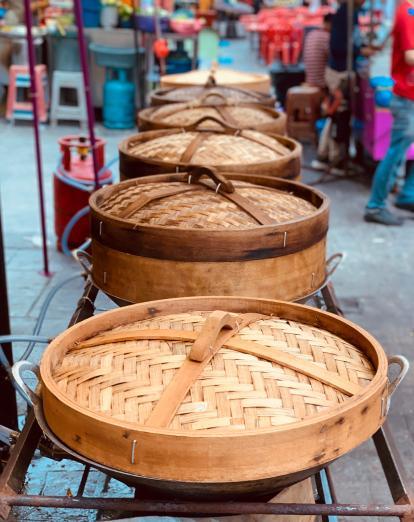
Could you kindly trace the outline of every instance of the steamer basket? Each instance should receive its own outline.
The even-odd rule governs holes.
[[[208,116],[221,120],[226,124],[241,129],[252,129],[261,132],[286,135],[286,114],[267,107],[261,107],[256,104],[241,104],[226,103],[226,97],[223,104],[208,104],[209,97],[205,97],[186,103],[179,103],[149,108],[139,111],[138,116],[138,128],[143,131],[172,128],[190,128],[203,117]],[[224,127],[213,121],[206,121],[202,127],[206,129],[220,130]]]
[[[211,70],[195,70],[179,74],[166,75],[161,77],[160,86],[163,89],[196,86],[213,85],[249,89],[269,95],[271,83],[269,74],[248,73],[230,69],[222,68]]]
[[[298,179],[300,175],[302,147],[299,143],[289,138],[273,134],[266,134],[251,130],[240,130],[223,123],[223,121],[206,115],[186,129],[159,130],[143,132],[126,139],[119,146],[121,180],[161,173],[187,171],[190,166],[198,165],[213,167],[219,171],[266,175],[291,179]],[[224,126],[223,130],[205,130],[199,127],[209,122]]]
[[[328,228],[329,202],[324,194],[302,184],[263,176],[229,175],[223,178],[214,171],[199,167],[191,172],[147,177],[102,188],[91,196],[92,265],[91,272],[93,283],[121,304],[173,297],[182,297],[194,295],[238,295],[299,300],[317,291],[324,283],[327,277],[326,256],[326,237]]]
[[[401,373],[391,384],[387,378],[388,362],[382,347],[366,332],[343,318],[309,307],[270,300],[213,297],[155,301],[109,311],[77,324],[54,339],[43,355],[40,371],[43,412],[48,427],[62,443],[87,459],[136,478],[137,482],[163,489],[177,496],[208,498],[273,491],[303,479],[372,436],[385,420],[391,395],[407,370],[405,360],[396,356],[390,360],[401,366]]]
[[[227,103],[242,104],[246,103],[258,106],[266,106],[271,108],[275,107],[276,100],[273,96],[248,89],[243,89],[232,87],[208,85],[203,86],[197,86],[177,88],[161,89],[156,90],[151,93],[151,106],[156,106],[174,103],[187,103],[204,96],[208,96],[208,102],[211,104],[222,104],[224,97]]]

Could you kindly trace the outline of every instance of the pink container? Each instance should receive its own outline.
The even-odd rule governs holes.
[[[363,143],[366,150],[376,162],[384,158],[390,145],[393,118],[389,109],[377,107],[374,100],[374,92],[367,80],[363,80],[360,86],[363,97],[364,128],[363,133]],[[407,152],[407,160],[414,160],[414,143]]]
[[[170,21],[170,26],[173,31],[180,34],[187,35],[192,35],[197,33],[204,27],[204,22],[200,19],[176,19],[172,18]]]

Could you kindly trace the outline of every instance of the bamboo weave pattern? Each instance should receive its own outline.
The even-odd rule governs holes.
[[[176,104],[173,106],[162,106],[151,113],[151,120],[178,127],[190,125],[194,123],[204,116],[210,116],[222,119],[222,113],[213,107],[193,107],[189,108],[186,104]],[[231,119],[234,125],[238,126],[250,127],[262,124],[269,123],[278,118],[273,118],[269,113],[259,107],[255,108],[247,107],[237,107],[225,106],[225,112]],[[220,129],[220,125],[215,122],[207,121],[202,124],[202,128],[215,129]]]
[[[196,86],[192,87],[184,87],[175,89],[171,89],[163,96],[168,101],[184,102],[191,101],[207,93],[211,93],[208,97],[208,103],[223,103],[222,97],[214,95],[214,91],[219,93],[227,98],[229,102],[238,103],[248,103],[257,102],[259,103],[263,100],[267,101],[267,97],[265,95],[251,91],[222,86],[218,86],[213,88],[208,88],[200,86]]]
[[[292,151],[275,138],[255,131],[242,131],[242,135],[232,135],[217,133],[212,134],[206,137],[194,152],[188,163],[195,164],[217,166],[221,165],[242,164],[249,164],[274,161],[290,154]],[[177,132],[177,134],[170,134],[139,143],[130,142],[128,152],[133,155],[155,160],[161,160],[166,162],[179,163],[183,154],[197,135],[197,132]]]
[[[258,224],[256,220],[235,204],[211,190],[206,189],[172,196],[151,202],[128,218],[136,223],[152,225],[171,226],[188,229],[193,228],[212,230],[256,228]],[[273,189],[243,182],[234,182],[237,192],[264,211],[277,223],[282,223],[311,215],[316,209],[311,203],[291,194]],[[113,215],[117,215],[143,194],[150,195],[166,187],[166,183],[150,183],[143,185],[130,186],[120,190],[106,200],[101,203],[101,210]],[[168,188],[186,186],[181,182],[169,182]]]
[[[194,383],[169,426],[172,430],[254,430],[293,423],[334,408],[348,399],[345,395],[313,378],[309,378],[300,373],[270,362],[226,348],[221,348],[206,367],[199,380]],[[189,353],[192,342],[142,340],[112,343],[88,348],[72,347],[52,371],[54,379],[61,391],[77,404],[104,416],[144,424],[168,384]],[[266,347],[280,350],[317,365],[361,386],[365,386],[374,378],[375,371],[371,363],[360,350],[331,333],[298,322],[269,317],[252,323],[238,333],[241,339],[256,342]],[[193,312],[165,316],[132,323],[112,330],[117,332],[131,329],[169,329],[199,332],[209,312]]]

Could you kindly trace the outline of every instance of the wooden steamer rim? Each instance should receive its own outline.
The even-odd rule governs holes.
[[[194,86],[158,89],[151,93],[151,106],[159,106],[172,103],[185,103],[193,100],[203,95],[211,96],[210,102],[213,100],[215,95],[226,97],[227,100],[233,103],[248,103],[257,106],[261,106],[274,107],[276,102],[276,98],[270,95],[250,89],[244,89],[232,86],[218,85],[206,85],[202,86]]]
[[[272,138],[276,144],[280,144],[289,151],[286,155],[270,159],[243,164],[237,163],[237,157],[233,163],[212,163],[206,162],[192,163],[194,156],[199,150],[202,140],[197,144],[195,139],[181,156],[179,160],[168,161],[162,158],[154,159],[141,154],[134,154],[130,152],[132,147],[147,143],[158,138],[163,138],[189,132],[196,132],[198,136],[207,138],[211,136],[228,135],[242,138],[253,143],[263,150],[270,149],[262,143],[257,142],[248,135],[256,131],[242,130],[230,126],[215,118],[205,117],[186,129],[166,129],[145,131],[125,139],[119,144],[119,157],[121,180],[162,173],[186,171],[192,165],[202,165],[208,167],[212,167],[220,171],[270,175],[287,179],[296,179],[300,178],[302,147],[300,143],[288,137],[272,133],[256,133],[267,139]],[[197,127],[207,120],[213,120],[224,126],[223,131],[215,130],[207,130]],[[214,150],[211,146],[210,154],[214,156]]]
[[[269,107],[261,106],[256,103],[236,103],[223,97],[223,104],[210,104],[208,94],[200,98],[184,103],[176,103],[146,108],[138,112],[138,126],[141,131],[175,128],[179,127],[186,128],[199,118],[206,115],[211,115],[230,125],[243,129],[250,129],[263,132],[286,135],[287,119],[286,114]],[[184,118],[186,122],[173,121],[177,114]],[[205,126],[208,128],[208,121]]]
[[[215,85],[236,87],[246,89],[250,89],[268,94],[270,89],[271,83],[269,74],[246,72],[225,68],[218,68],[214,66],[209,70],[195,70],[184,73],[165,75],[160,78],[160,84],[161,88],[174,88],[204,85],[209,82]]]
[[[182,482],[232,482],[264,479],[276,476],[294,474],[300,471],[324,465],[352,449],[375,433],[385,419],[388,394],[387,359],[381,346],[370,334],[349,321],[335,315],[302,305],[262,299],[230,297],[164,299],[162,300],[139,304],[106,312],[75,325],[55,338],[45,351],[40,368],[44,409],[47,422],[55,434],[65,443],[83,455],[116,468],[141,475]],[[106,330],[129,323],[174,313],[194,311],[226,310],[240,314],[252,312],[298,322],[328,331],[364,352],[376,370],[373,379],[357,393],[338,406],[294,423],[242,432],[175,431],[169,428],[148,427],[94,413],[70,399],[59,389],[52,375],[52,370],[70,346],[100,334]],[[131,460],[131,447],[138,448]],[[293,451],[296,459],[290,458]]]
[[[263,259],[291,254],[302,250],[316,244],[326,236],[328,230],[330,201],[326,195],[314,188],[298,182],[267,176],[225,173],[228,180],[246,182],[255,187],[268,187],[300,198],[312,204],[316,210],[305,216],[298,216],[291,220],[278,223],[262,224],[258,223],[255,227],[220,230],[197,228],[181,228],[177,226],[153,225],[119,217],[110,212],[102,210],[101,205],[121,191],[138,186],[154,183],[188,182],[189,173],[184,172],[139,178],[104,187],[93,193],[90,198],[92,237],[97,238],[101,244],[114,248],[129,254],[160,259],[183,261],[233,261]]]

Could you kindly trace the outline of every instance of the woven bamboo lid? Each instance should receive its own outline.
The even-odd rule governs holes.
[[[193,311],[167,314],[117,326],[70,346],[51,370],[52,379],[59,389],[72,403],[97,415],[150,427],[186,432],[203,431],[254,430],[295,423],[338,408],[354,395],[360,394],[375,376],[375,369],[367,354],[348,341],[329,331],[301,321],[254,313],[235,313],[223,311]]]
[[[151,182],[151,177],[146,184],[124,183],[117,186],[116,190],[101,191],[93,206],[101,213],[140,225],[202,230],[236,230],[251,229],[270,224],[275,225],[304,219],[316,213],[318,207],[300,195],[291,193],[295,186],[288,183],[275,188],[267,185],[242,181],[229,181],[213,170],[205,168],[196,168],[190,173],[181,175],[181,181]]]
[[[240,89],[240,88],[218,85],[216,86],[194,86],[177,88],[163,89],[158,89],[151,94],[151,105],[159,105],[171,103],[183,103],[190,102],[201,97],[205,97],[209,104],[223,104],[223,97],[227,103],[232,103],[236,104],[245,103],[274,107],[276,102],[275,98],[269,95],[249,89]]]
[[[255,90],[261,92],[268,93],[270,89],[270,76],[267,74],[252,73],[223,68],[212,70],[195,70],[185,73],[168,75],[162,76],[160,82],[161,88],[168,88],[192,86],[204,86],[210,81],[213,75],[215,85],[222,85]]]
[[[177,164],[182,163],[211,166],[239,164],[253,164],[273,162],[290,156],[296,144],[292,140],[274,135],[269,135],[251,130],[244,130],[240,131],[228,128],[222,132],[218,131],[210,132],[201,130],[187,131],[180,130],[156,137],[148,136],[149,140],[138,135],[139,140],[129,139],[121,143],[121,150],[135,157],[155,161],[160,161]],[[203,123],[200,119],[197,124]],[[219,120],[215,121],[220,124]]]
[[[224,488],[233,494],[263,488],[263,479],[280,488],[304,478],[372,436],[385,421],[391,396],[405,372],[400,359],[401,374],[389,382],[387,357],[379,344],[364,330],[340,317],[314,308],[273,300],[239,297],[192,297],[154,301],[118,308],[81,322],[56,337],[43,354],[40,370],[43,410],[48,427],[69,447],[96,462],[143,477],[166,481],[173,491],[175,481],[186,490],[201,485],[214,494]]]
[[[229,125],[239,128],[246,128],[283,134],[286,132],[286,116],[282,113],[270,108],[262,107],[255,104],[249,105],[219,104],[213,105],[207,104],[202,100],[195,100],[189,103],[179,103],[144,109],[138,113],[140,130],[177,127],[184,128],[195,124],[206,116],[223,121]],[[223,126],[212,119],[204,121],[202,128],[221,130]]]

